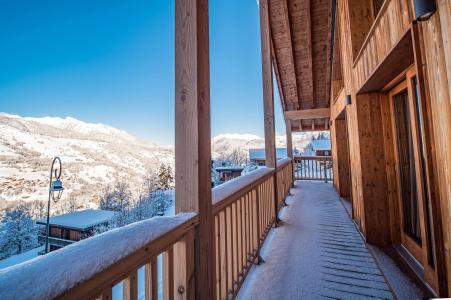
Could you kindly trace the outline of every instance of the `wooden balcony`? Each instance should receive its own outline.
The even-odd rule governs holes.
[[[116,286],[121,286],[123,299],[158,299],[158,293],[166,299],[183,298],[193,299],[198,293],[194,273],[195,262],[202,259],[197,251],[199,218],[195,213],[186,213],[171,217],[159,217],[129,225],[76,243],[19,266],[1,271],[0,290],[4,291],[3,297],[8,299],[37,298],[54,299],[111,299]],[[280,161],[276,169],[264,167],[223,184],[213,190],[213,201],[216,282],[215,293],[217,299],[228,299],[236,296],[252,266],[260,261],[260,250],[267,235],[277,221],[276,212],[283,206],[293,182],[293,171],[291,158]],[[162,270],[161,276],[158,275],[158,267]],[[162,259],[158,263],[158,255],[162,255]],[[37,273],[41,276],[29,276]]]
[[[386,85],[384,78],[391,78],[400,70],[404,70],[410,65],[410,61],[413,53],[407,52],[411,49],[410,38],[410,31],[412,19],[412,9],[409,1],[401,0],[386,0],[374,20],[359,51],[354,60],[355,88],[361,92],[367,92],[377,90]]]
[[[261,168],[213,189],[213,208],[214,220],[216,283],[214,292],[216,299],[252,299],[262,297],[266,299],[294,298],[301,296],[311,298],[339,296],[345,298],[373,297],[387,299],[398,297],[422,297],[421,292],[401,274],[395,273],[399,278],[392,283],[385,273],[386,263],[381,267],[373,252],[378,250],[366,245],[344,205],[331,184],[320,181],[298,181],[292,189],[292,162],[288,159],[279,163],[277,169]],[[131,299],[194,299],[198,295],[195,272],[195,260],[202,260],[197,250],[199,218],[196,213],[186,213],[171,217],[159,217],[129,225],[76,243],[24,264],[1,271],[0,290],[5,292],[2,296],[8,299],[42,298],[49,299],[110,299],[114,298]],[[283,187],[278,194],[274,188],[277,179],[277,186]]]
[[[264,128],[265,134],[265,167],[211,189],[211,144],[208,0],[176,1],[175,12],[175,129],[175,150],[176,216],[146,220],[84,240],[24,264],[0,271],[0,291],[5,299],[51,298],[70,299],[111,299],[116,292],[125,299],[168,299],[329,298],[358,299],[365,298],[410,299],[423,296],[401,272],[395,269],[378,249],[366,244],[363,239],[393,251],[402,250],[400,212],[401,202],[397,202],[398,178],[395,172],[393,136],[395,132],[391,126],[386,90],[378,90],[404,62],[412,63],[413,53],[403,55],[404,43],[410,41],[406,48],[423,51],[417,37],[426,39],[426,60],[432,68],[426,70],[431,79],[427,83],[438,88],[428,94],[420,87],[421,95],[432,95],[432,115],[441,121],[425,131],[435,133],[426,143],[427,172],[421,173],[420,144],[415,143],[416,173],[419,179],[427,175],[427,180],[417,185],[422,195],[427,185],[431,201],[432,250],[422,258],[429,276],[423,283],[431,295],[447,295],[451,267],[449,223],[449,136],[449,103],[441,100],[448,98],[445,52],[449,47],[448,39],[438,47],[430,47],[436,35],[419,35],[406,6],[411,0],[386,0],[366,31],[356,38],[361,42],[355,54],[351,30],[362,26],[350,18],[365,19],[366,14],[350,14],[356,9],[349,4],[363,4],[358,0],[338,1],[335,8],[327,1],[259,1],[261,36]],[[335,178],[329,170],[330,158],[276,161],[273,72],[276,77],[286,124],[288,157],[293,157],[292,131],[331,130]],[[343,78],[332,77],[331,60],[335,9],[339,26]],[[451,10],[448,2],[439,1],[441,19],[436,15],[431,23],[421,27],[435,34],[442,31],[434,29],[447,24]],[[409,265],[416,257],[396,252],[397,258],[414,275],[417,270]],[[352,198],[352,206],[341,199],[328,181],[332,179],[342,196]],[[295,176],[300,179],[290,195]],[[416,276],[419,283],[423,279],[421,271]],[[436,68],[441,76],[431,76]],[[422,62],[417,52],[415,63]],[[341,84],[331,88],[334,80]],[[417,67],[420,79],[423,71]],[[431,109],[425,103],[426,113]],[[305,174],[313,169],[314,175]]]
[[[320,181],[296,181],[296,186],[286,200],[288,205],[281,210],[280,215],[283,225],[271,231],[261,251],[265,263],[253,266],[236,299],[395,299],[421,299],[423,295],[408,278],[398,270],[390,259],[380,254],[378,248],[366,244],[352,220],[350,212],[344,207],[349,207],[347,201],[340,198],[331,184]],[[395,272],[387,270],[392,267]]]
[[[311,156],[307,157],[295,157],[293,161],[294,167],[294,175],[296,180],[321,180],[327,182],[333,180],[332,163],[332,157],[328,156]]]

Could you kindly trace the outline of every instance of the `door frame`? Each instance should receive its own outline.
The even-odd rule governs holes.
[[[423,198],[421,192],[418,187],[419,185],[417,173],[418,169],[418,155],[416,137],[418,137],[414,134],[416,123],[415,117],[412,114],[412,104],[413,100],[411,90],[408,81],[409,76],[406,76],[406,78],[389,92],[389,97],[391,116],[394,152],[397,193],[397,198],[399,210],[400,226],[400,242],[412,256],[416,260],[418,261],[423,268],[425,264],[423,251],[425,240],[424,212],[423,207]],[[414,239],[404,232],[404,210],[401,180],[401,175],[398,150],[399,146],[397,138],[397,130],[394,103],[394,97],[404,91],[407,91],[407,100],[410,130],[412,137],[412,141],[414,156],[414,168],[416,184],[416,190],[418,205],[418,212],[420,223],[421,245],[418,244]]]
[[[398,250],[399,254],[412,268],[423,281],[433,290],[438,291],[442,284],[440,278],[442,257],[437,254],[439,247],[440,238],[438,235],[442,232],[437,230],[439,220],[434,212],[436,198],[432,195],[436,187],[429,174],[434,171],[429,168],[431,168],[430,135],[428,111],[425,111],[426,99],[424,99],[423,80],[422,74],[414,64],[406,70],[397,79],[396,85],[391,84],[390,88],[386,89],[390,112],[392,141],[394,164],[395,179],[393,183],[396,188],[395,199],[393,199],[397,204],[399,239],[394,239],[394,246],[403,246],[403,251]],[[422,245],[420,246],[410,237],[404,232],[404,220],[399,167],[398,148],[396,136],[394,103],[392,97],[407,89],[408,112],[410,116],[410,127],[411,131],[414,156],[414,166],[420,223],[420,228]],[[422,124],[418,124],[418,112],[416,106],[416,101],[412,79],[416,78],[418,87],[417,91],[420,98],[420,112],[422,119]],[[428,217],[432,227],[431,239],[429,239],[427,226],[428,226],[426,215],[428,212],[425,200],[427,196],[431,205],[432,215]],[[424,170],[421,162],[420,141],[421,137],[424,144],[424,148],[426,159],[426,164]],[[431,257],[427,247],[435,247],[435,250]],[[425,191],[423,187],[423,181],[425,179],[428,191]],[[429,264],[430,259],[434,261],[435,268]],[[412,266],[412,261],[418,263],[417,266]],[[421,136],[420,129],[420,125],[423,132],[423,136]],[[418,266],[421,266],[421,270],[418,270]]]

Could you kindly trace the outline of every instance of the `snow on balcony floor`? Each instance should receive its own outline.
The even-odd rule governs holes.
[[[363,299],[368,298],[375,299],[395,299],[391,286],[397,287],[401,283],[403,290],[394,290],[398,299],[422,299],[423,295],[417,287],[401,272],[397,272],[396,284],[388,283],[386,278],[394,277],[382,273],[379,267],[350,218],[333,187],[330,183],[306,181],[297,181],[297,188],[292,189],[293,196],[287,198],[288,207],[284,208],[280,215],[283,222],[281,227],[276,228],[271,231],[264,245],[261,253],[265,263],[252,268],[238,295],[238,299]],[[394,270],[398,268],[393,265]]]

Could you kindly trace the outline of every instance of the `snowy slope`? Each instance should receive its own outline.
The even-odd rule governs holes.
[[[248,156],[248,149],[264,148],[264,139],[256,135],[246,134],[220,134],[212,139],[212,155],[214,159],[217,159],[231,154],[235,151],[239,151],[243,155]],[[310,142],[313,136],[318,136],[319,132],[305,132],[303,133],[293,133],[293,147],[299,150],[304,149]],[[276,135],[276,146],[279,148],[286,148],[286,135]]]
[[[83,203],[92,203],[94,207],[99,195],[108,184],[118,180],[129,182],[133,190],[138,191],[145,176],[150,172],[158,170],[161,163],[167,163],[173,165],[173,149],[169,147],[160,147],[155,144],[142,141],[121,130],[106,125],[86,123],[72,118],[24,118],[17,116],[0,113],[0,204],[5,201],[20,201],[47,200],[47,192],[49,169],[52,158],[57,155],[61,157],[63,164],[63,180],[65,187],[63,199],[76,198]]]
[[[63,118],[55,117],[32,118],[0,113],[0,209],[7,203],[14,201],[46,201],[48,196],[47,192],[50,162],[54,156],[60,156],[63,163],[63,181],[65,189],[62,201],[74,201],[83,204],[83,208],[96,208],[98,199],[107,185],[119,180],[129,183],[132,191],[137,194],[142,190],[144,178],[151,172],[156,172],[162,162],[174,165],[174,152],[172,147],[161,147],[153,143],[140,140],[124,131],[102,124],[86,123],[70,117]],[[264,148],[264,139],[258,136],[249,134],[222,134],[212,138],[212,158],[226,157],[235,151],[247,158],[249,148]],[[299,149],[304,148],[311,140],[312,132],[293,135],[294,146]],[[285,136],[277,136],[277,147],[285,147]]]

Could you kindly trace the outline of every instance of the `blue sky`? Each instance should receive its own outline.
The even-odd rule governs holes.
[[[172,144],[174,139],[174,0],[121,1],[117,0],[79,1],[58,0],[46,1],[29,0],[25,1],[0,1],[0,37],[0,111],[27,116],[71,116],[87,122],[99,122],[123,129],[137,136],[163,144]],[[251,133],[263,136],[263,123],[260,49],[258,8],[255,0],[210,0],[210,29],[212,136],[222,133]],[[281,134],[285,133],[278,96],[276,91],[276,131]]]

